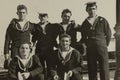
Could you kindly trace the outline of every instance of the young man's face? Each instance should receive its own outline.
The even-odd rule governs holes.
[[[21,9],[17,11],[17,13],[19,20],[25,20],[27,15],[27,11],[25,9]]]
[[[66,23],[68,23],[69,22],[71,17],[71,13],[64,13],[61,17],[63,22]]]
[[[30,48],[29,44],[25,43],[27,44],[22,44],[19,49],[19,53],[22,59],[23,58],[25,59],[29,57],[30,53]]]
[[[90,17],[92,17],[96,16],[97,7],[95,6],[91,6],[93,7],[88,7],[86,11],[87,11]]]
[[[43,23],[47,22],[48,20],[48,16],[39,16],[40,21]]]
[[[71,42],[70,38],[66,37],[62,37],[64,38],[61,38],[60,43],[60,47],[61,45],[62,49],[66,49],[70,47],[68,46],[70,46]]]

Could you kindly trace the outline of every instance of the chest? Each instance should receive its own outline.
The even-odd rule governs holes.
[[[89,34],[92,33],[101,34],[99,33],[104,33],[105,29],[105,24],[103,22],[99,21],[98,21],[94,24],[93,25],[87,21],[88,22],[85,22],[83,26],[84,28],[85,33]]]
[[[26,25],[26,22],[18,22],[20,29],[23,30]]]
[[[28,30],[24,31],[18,30],[14,28],[13,29],[12,28],[10,32],[11,38],[24,37],[29,37],[31,35],[32,31],[30,28]]]
[[[16,68],[18,72],[28,72],[34,69],[34,64],[32,60],[26,61],[23,60],[22,62],[18,61],[17,62],[17,68]]]
[[[54,30],[53,32],[54,28],[53,30],[52,27],[49,25],[38,25],[36,28],[36,32],[38,36],[49,36],[50,34],[50,36],[54,34]]]
[[[77,60],[76,56],[72,54],[71,55],[63,54],[65,55],[60,55],[58,58],[58,65],[61,66],[71,66],[76,65]],[[64,57],[63,58],[63,56],[64,56]]]
[[[63,34],[75,35],[77,32],[75,28],[74,29],[74,25],[70,24],[68,25],[61,25],[60,28],[60,33]]]

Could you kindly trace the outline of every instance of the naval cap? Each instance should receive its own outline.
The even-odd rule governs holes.
[[[86,5],[88,7],[96,6],[96,2],[94,1],[89,1],[91,2],[87,2]]]
[[[38,12],[39,16],[44,17],[49,15],[46,13],[39,13]]]

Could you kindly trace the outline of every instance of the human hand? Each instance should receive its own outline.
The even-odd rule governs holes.
[[[57,75],[55,75],[54,78],[54,80],[58,80],[59,76]]]
[[[69,71],[67,72],[69,73],[67,73],[69,77],[71,77],[73,73],[71,70]]]
[[[10,57],[9,54],[5,54],[5,56],[4,54],[5,60],[9,60]]]
[[[25,80],[29,78],[30,74],[29,72],[25,72],[23,73],[22,74],[22,75]]]
[[[19,71],[18,74],[18,80],[24,80],[22,75]]]
[[[82,44],[82,45],[84,49],[83,57],[84,56],[87,54],[87,48],[86,50],[87,47],[85,43]]]

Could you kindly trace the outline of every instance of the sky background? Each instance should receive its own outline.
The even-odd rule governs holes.
[[[3,47],[4,43],[6,28],[7,28],[9,24],[12,19],[12,18],[16,17],[17,19],[16,10],[17,5],[22,4],[26,5],[28,8],[28,17],[27,17],[31,22],[38,23],[39,19],[38,18],[38,12],[44,12],[48,13],[49,17],[49,21],[54,23],[59,22],[57,23],[61,22],[61,14],[62,10],[67,8],[71,10],[73,15],[71,19],[76,21],[76,23],[81,24],[87,16],[87,14],[85,10],[85,3],[89,1],[91,1],[91,0],[0,0],[0,47]],[[93,0],[92,1],[96,1],[98,6],[98,12],[97,10],[98,15],[102,16],[106,18],[110,24],[111,30],[112,28],[112,33],[114,33],[113,27],[115,26],[116,22],[116,3],[115,1],[117,0]]]

